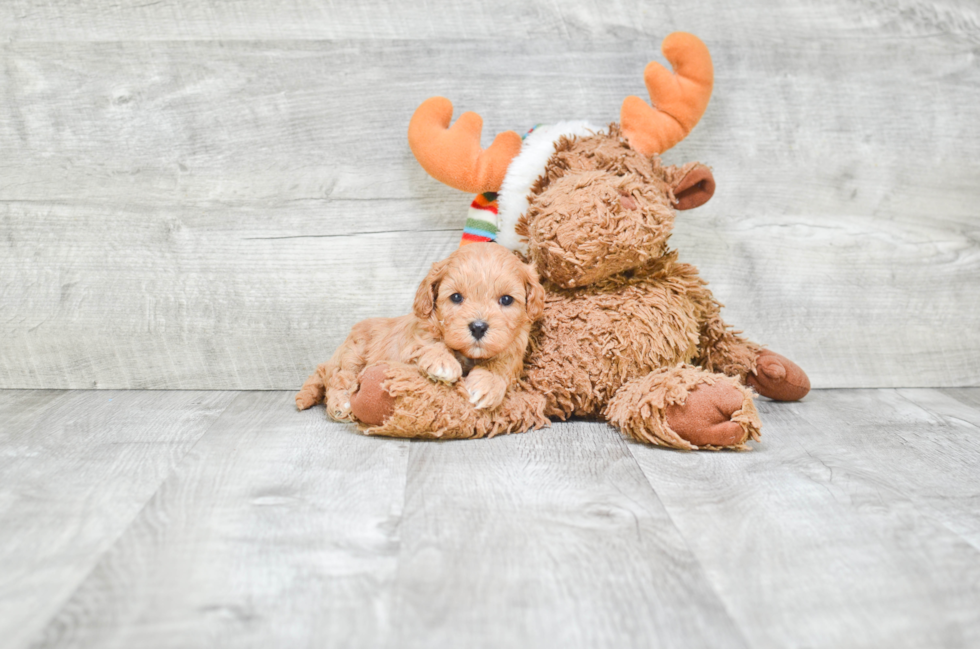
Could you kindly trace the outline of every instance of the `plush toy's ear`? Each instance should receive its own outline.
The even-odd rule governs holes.
[[[413,305],[413,311],[415,316],[421,320],[425,320],[433,314],[438,293],[438,287],[445,274],[448,264],[448,260],[442,260],[433,264],[427,276],[421,283],[417,291]]]
[[[706,203],[712,196],[715,190],[715,181],[709,168],[703,165],[695,163],[684,175],[672,183],[672,188],[675,199],[674,207],[678,210],[686,210],[698,207]]]
[[[543,314],[545,293],[533,264],[523,264],[523,277],[525,285],[526,301],[525,309],[528,318],[532,323],[541,318]]]

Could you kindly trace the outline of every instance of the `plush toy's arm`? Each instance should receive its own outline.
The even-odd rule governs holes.
[[[385,363],[368,367],[358,376],[359,389],[352,397],[352,413],[367,434],[411,438],[473,438],[520,432],[549,425],[549,420],[544,416],[545,398],[521,381],[507,391],[502,403],[492,410],[474,408],[462,381],[453,385],[431,382],[413,366],[397,363]]]
[[[712,299],[700,325],[699,355],[694,362],[701,367],[712,372],[717,372],[743,380],[756,369],[756,358],[762,350],[762,346],[745,339],[722,320],[719,305]]]
[[[801,399],[809,392],[810,382],[806,374],[797,364],[783,356],[745,339],[722,320],[720,314],[720,305],[711,298],[701,324],[700,332],[699,355],[694,362],[704,369],[738,378],[763,396],[780,401],[793,401]]]

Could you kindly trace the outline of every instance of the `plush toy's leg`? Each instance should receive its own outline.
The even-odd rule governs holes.
[[[769,350],[762,350],[757,357],[755,371],[746,376],[746,383],[754,389],[761,395],[777,401],[795,401],[803,398],[810,391],[810,382],[808,376],[797,364],[781,355]]]
[[[462,380],[452,385],[431,381],[420,373],[417,367],[398,363],[386,363],[366,368],[358,377],[359,389],[351,396],[352,413],[366,434],[418,438],[467,438],[491,436],[504,433],[523,432],[532,428],[539,428],[549,423],[544,415],[545,399],[522,382],[511,387],[498,407],[491,410],[477,409],[470,403],[468,394]]]
[[[714,313],[702,326],[699,346],[701,353],[694,363],[707,370],[739,378],[761,395],[779,401],[794,401],[803,398],[810,390],[810,382],[804,371],[792,361],[753,342],[746,340],[722,321],[718,313]]]
[[[738,379],[692,366],[682,364],[671,368],[656,371],[627,383],[616,394],[603,413],[607,419],[632,438],[643,442],[687,450],[706,449],[710,450],[725,449],[748,450],[747,440],[758,440],[761,426],[751,393]]]

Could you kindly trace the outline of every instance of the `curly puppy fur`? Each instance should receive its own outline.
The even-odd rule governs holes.
[[[508,397],[509,411],[523,413],[508,422],[484,412],[472,412],[458,421],[432,421],[427,413],[458,412],[463,395],[439,386],[415,384],[411,392],[402,388],[405,374],[390,375],[386,385],[395,399],[393,416],[370,433],[404,436],[430,436],[433,425],[442,437],[468,437],[524,430],[542,406],[545,416],[558,419],[579,416],[606,419],[635,440],[682,449],[747,448],[746,441],[759,438],[760,424],[750,391],[743,385],[763,347],[745,340],[722,321],[719,305],[692,265],[682,263],[667,244],[677,210],[691,199],[686,177],[710,172],[697,162],[678,167],[662,165],[659,156],[645,156],[631,149],[614,123],[604,134],[560,139],[543,175],[532,188],[528,209],[518,223],[518,234],[527,239],[529,258],[540,272],[546,295],[542,319],[532,328],[524,378]],[[681,431],[700,416],[717,418],[719,396],[727,405],[721,415],[728,428],[713,444]]]
[[[460,382],[472,409],[494,409],[502,403],[508,388],[519,378],[532,324],[542,313],[544,295],[542,287],[532,266],[521,261],[508,250],[494,243],[475,243],[460,248],[445,260],[435,263],[419,287],[413,304],[413,314],[395,318],[376,318],[359,322],[327,363],[323,364],[309,377],[296,397],[297,407],[302,410],[326,400],[328,415],[337,420],[351,419],[351,395],[357,391],[359,374],[366,366],[385,361],[414,365],[431,379],[450,384]]]

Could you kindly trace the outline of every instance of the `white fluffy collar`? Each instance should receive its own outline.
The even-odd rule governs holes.
[[[516,234],[515,229],[519,217],[526,212],[529,206],[529,195],[531,187],[542,174],[549,159],[555,151],[555,145],[562,136],[586,136],[598,133],[603,130],[584,121],[566,121],[551,125],[543,125],[535,128],[524,140],[520,153],[511,161],[498,194],[498,228],[497,242],[509,249],[526,253],[526,243]]]

